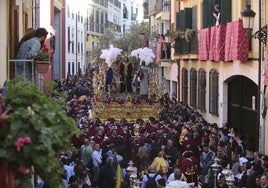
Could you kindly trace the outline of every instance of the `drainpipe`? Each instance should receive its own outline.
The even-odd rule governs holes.
[[[264,153],[265,149],[265,122],[261,115],[260,110],[261,112],[261,82],[261,78],[262,56],[263,58],[262,51],[262,44],[261,40],[258,40],[258,62],[259,60],[258,69],[258,106],[257,115],[258,121],[260,141],[259,147],[259,151],[263,153]],[[262,0],[259,0],[259,11],[258,9],[259,15],[259,31],[261,31],[262,25],[262,17],[261,13],[262,9]],[[265,93],[262,94],[265,95]],[[262,102],[264,102],[263,100]],[[260,121],[261,120],[263,121]]]
[[[177,99],[180,103],[181,99],[181,95],[180,80],[181,82],[180,75],[180,67],[181,69],[180,64],[180,59],[177,59],[178,74],[177,72],[178,75],[177,76],[178,83],[177,84],[178,89],[177,87],[178,92],[177,90],[178,93],[177,96],[178,98]],[[178,1],[178,11],[180,11],[181,3],[182,2]]]

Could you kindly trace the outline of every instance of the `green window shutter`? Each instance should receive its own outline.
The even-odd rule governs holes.
[[[210,27],[215,25],[215,19],[213,15],[214,9],[214,4],[215,6],[214,0],[203,0],[203,28],[205,28]]]
[[[185,29],[184,32],[188,27],[188,29],[192,29],[192,8],[185,8]]]
[[[215,26],[216,21],[213,15],[214,11],[215,12],[214,8],[215,2],[214,4],[214,0],[209,0],[209,8],[208,6],[209,9],[207,15],[209,22],[209,23],[208,27]]]
[[[197,6],[194,6],[192,9],[192,28],[193,30],[197,30]]]
[[[209,7],[208,0],[203,0],[203,28],[207,28],[209,25],[208,17],[207,14],[209,11]]]
[[[220,5],[221,7],[221,24],[225,24],[232,21],[231,18],[232,14],[231,16],[232,8],[232,4],[231,0],[222,0]]]
[[[179,30],[184,31],[185,31],[186,27],[185,29],[185,14],[186,16],[185,10],[181,10],[180,13],[181,17],[180,15],[180,26]]]
[[[179,30],[180,22],[180,12],[177,12],[176,15],[176,29]]]

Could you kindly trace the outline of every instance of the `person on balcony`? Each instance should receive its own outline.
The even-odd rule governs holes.
[[[48,33],[46,29],[44,28],[38,28],[35,32],[34,37],[30,38],[28,35],[30,34],[25,33],[26,37],[24,36],[20,42],[18,51],[16,55],[16,59],[24,60],[27,59],[31,59],[36,55],[37,55],[40,50],[42,46],[42,45],[46,39]],[[25,75],[25,79],[27,80],[31,80],[33,75],[32,68],[32,64],[29,63],[25,64],[25,62],[16,62],[16,70],[15,74],[16,76],[21,75]],[[25,40],[25,38],[29,38],[28,40]],[[25,73],[24,71],[25,69]]]
[[[215,16],[216,21],[215,26],[219,26],[221,23],[221,8],[219,4],[216,4],[214,7],[215,13],[213,13],[214,18]]]
[[[35,36],[32,38],[28,40],[27,40],[20,45],[18,52],[16,56],[16,59],[30,59],[37,54],[40,50],[42,45],[46,39],[48,33],[46,29],[44,28],[38,28],[35,32]]]

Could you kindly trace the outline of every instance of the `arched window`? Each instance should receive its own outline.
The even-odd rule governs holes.
[[[205,104],[206,92],[206,71],[205,73],[204,69],[199,69],[198,74],[198,109],[206,111],[204,110],[206,110],[205,106],[206,102]]]
[[[187,103],[188,103],[188,70],[184,68],[182,70],[182,102]]]
[[[218,95],[219,97],[218,88],[218,72],[214,69],[212,69],[209,73],[209,113],[213,114],[214,115],[218,115]]]
[[[190,105],[194,107],[198,106],[197,105],[197,97],[196,99],[197,93],[197,72],[193,67],[190,71]]]

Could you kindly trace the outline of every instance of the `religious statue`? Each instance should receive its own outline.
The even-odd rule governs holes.
[[[106,89],[105,90],[106,92],[110,92],[112,88],[113,78],[113,70],[112,66],[108,66],[108,68],[106,72]]]
[[[143,61],[138,74],[139,75],[140,83],[140,94],[141,98],[148,98],[148,93],[149,77],[149,69],[146,65],[145,67],[145,62]]]
[[[120,93],[126,92],[127,93],[131,93],[132,91],[132,79],[133,69],[133,65],[130,63],[128,58],[125,58],[124,63],[123,61],[120,65],[120,82],[121,80],[120,89]]]

